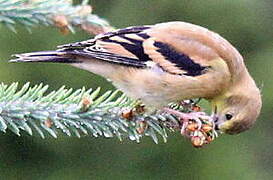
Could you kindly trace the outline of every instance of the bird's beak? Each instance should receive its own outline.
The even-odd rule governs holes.
[[[221,130],[223,133],[223,127],[224,123],[223,118],[222,120],[220,116],[216,114],[216,115],[213,116],[214,123],[215,125],[215,129],[217,130]]]
[[[215,129],[223,132],[223,129],[224,131],[226,125],[228,124],[226,123],[225,122],[222,116],[221,106],[217,106],[216,104],[213,108],[212,118],[214,122],[215,126]]]
[[[218,110],[217,106],[215,106],[213,112],[212,118],[214,123],[215,123],[215,129],[218,130],[219,130],[219,124],[221,124],[221,122],[219,120],[219,115],[217,114]]]
[[[217,114],[213,114],[212,118],[214,123],[215,123],[215,129],[218,130],[219,130],[219,116]]]

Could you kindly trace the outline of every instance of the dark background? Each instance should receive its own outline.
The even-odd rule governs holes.
[[[208,0],[202,1],[194,0],[93,0],[91,2],[96,14],[107,19],[113,26],[120,28],[133,25],[152,24],[173,20],[185,21],[201,25],[217,32],[230,41],[243,54],[247,66],[263,93],[263,107],[261,115],[254,128],[247,132],[235,136],[223,135],[214,142],[202,149],[195,149],[183,138],[178,134],[171,134],[167,143],[154,144],[151,139],[145,138],[138,144],[127,140],[120,142],[116,139],[85,137],[81,138],[61,136],[57,139],[49,138],[43,140],[37,136],[29,136],[24,132],[20,138],[10,132],[6,134],[0,133],[0,179],[7,179],[155,179],[263,179],[273,179],[273,123],[272,119],[273,93],[273,7],[273,2],[269,0],[239,0],[235,1],[229,0]],[[42,83],[50,85],[50,90],[56,89],[64,85],[77,89],[85,86],[89,88],[101,86],[105,91],[113,87],[107,81],[95,75],[66,65],[48,64],[9,64],[8,60],[11,54],[25,52],[54,49],[57,45],[82,40],[89,38],[87,34],[80,31],[75,34],[64,36],[57,29],[41,27],[34,28],[32,34],[28,33],[25,29],[18,27],[18,34],[14,33],[0,25],[0,81],[8,84],[19,81],[21,85],[29,81],[32,85]]]

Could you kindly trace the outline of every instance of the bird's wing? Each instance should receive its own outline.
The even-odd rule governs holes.
[[[218,54],[204,42],[197,38],[200,31],[206,37],[206,31],[202,29],[195,30],[195,26],[184,27],[185,23],[164,23],[151,26],[138,26],[130,27],[99,35],[92,39],[85,41],[59,46],[57,51],[39,52],[29,53],[16,55],[17,59],[12,61],[20,62],[31,62],[35,61],[44,62],[59,62],[76,63],[80,60],[85,60],[96,59],[112,63],[138,68],[150,68],[155,66],[159,67],[166,72],[177,75],[198,76],[204,74],[209,67],[210,67],[209,60],[219,58]],[[192,35],[192,31],[197,34]]]
[[[149,65],[154,64],[160,67],[165,71],[172,74],[193,76],[197,76],[205,73],[210,66],[192,50],[192,52],[182,51],[178,48],[176,43],[182,46],[197,46],[203,48],[202,45],[198,44],[193,40],[188,37],[187,39],[177,39],[178,33],[170,33],[166,32],[162,34],[155,32],[160,32],[160,28],[152,26],[135,26],[99,35],[93,39],[85,41],[59,46],[59,51],[65,52],[72,55],[84,56],[90,58],[95,58],[101,60],[124,65],[141,68],[149,68]],[[190,49],[195,49],[192,47],[187,47]]]
[[[144,38],[142,37],[143,31],[150,28],[150,26],[137,26],[135,27],[130,27],[99,35],[92,39],[85,41],[68,44],[62,45],[58,47],[60,48],[58,51],[73,55],[83,56],[89,58],[94,58],[105,61],[118,64],[140,68],[144,68],[147,67],[146,62],[151,60],[148,55],[144,53],[143,44]]]

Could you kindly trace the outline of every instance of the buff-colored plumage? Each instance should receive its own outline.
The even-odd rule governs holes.
[[[243,59],[239,52],[227,41],[219,35],[202,27],[188,23],[180,22],[170,22],[147,26],[131,27],[100,35],[90,40],[61,46],[57,51],[40,52],[23,54],[18,55],[16,61],[30,62],[34,61],[47,62],[64,62],[100,75],[111,80],[114,85],[133,98],[140,99],[146,104],[155,107],[160,108],[170,103],[192,98],[204,98],[211,102],[213,112],[216,116],[216,122],[221,130],[230,134],[238,133],[250,128],[255,121],[260,112],[261,106],[261,99],[259,90],[245,67]]]

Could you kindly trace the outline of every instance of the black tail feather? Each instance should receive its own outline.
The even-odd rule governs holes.
[[[73,56],[69,55],[64,52],[52,51],[42,51],[40,52],[27,53],[21,54],[16,54],[12,56],[16,57],[16,58],[9,61],[10,62],[45,62],[64,63],[78,63],[79,61]]]

